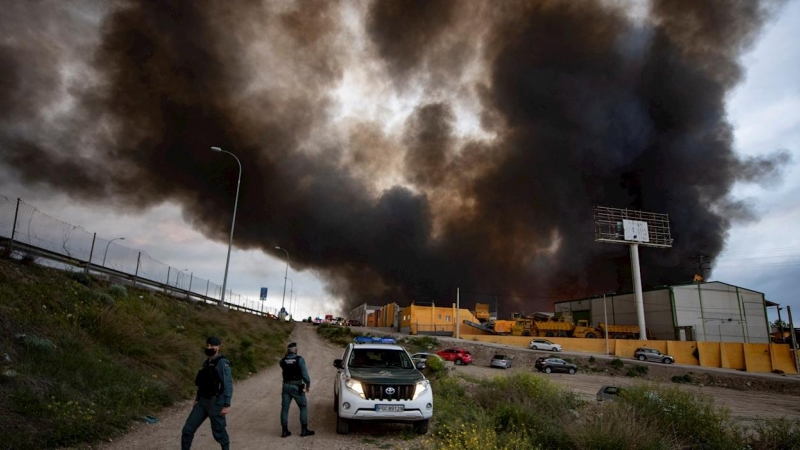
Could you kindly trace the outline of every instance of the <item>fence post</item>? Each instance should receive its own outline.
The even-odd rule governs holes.
[[[96,237],[96,231],[93,236],[93,239],[87,264],[85,268],[85,272],[87,275],[90,267],[93,254],[93,250],[95,245]]]
[[[9,247],[9,257],[13,255],[14,250],[14,246],[16,226],[18,218],[18,214],[20,202],[20,198],[18,198],[17,201],[15,212],[14,221],[12,228],[11,239]]]
[[[207,286],[205,296],[207,299],[208,295],[209,287],[210,282],[211,281],[207,280]]]
[[[168,270],[167,279],[164,289],[164,292],[167,293],[167,286],[169,286],[169,282],[170,276],[171,266],[168,266]]]
[[[141,252],[139,252],[137,258],[137,263],[133,280],[133,288],[137,287],[136,286],[136,280],[138,276],[139,267],[140,267]]]

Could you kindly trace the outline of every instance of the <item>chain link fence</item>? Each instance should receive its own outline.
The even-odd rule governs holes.
[[[0,241],[7,241],[18,252],[24,249],[35,249],[38,264],[67,269],[81,268],[111,275],[124,275],[135,283],[144,281],[148,284],[172,292],[209,301],[220,301],[222,290],[221,286],[208,280],[197,277],[191,272],[177,269],[155,259],[146,253],[120,244],[121,238],[105,239],[82,228],[51,217],[19,199],[12,199],[0,194]],[[262,300],[242,296],[227,290],[224,303],[252,312],[278,314],[274,307],[265,310]]]

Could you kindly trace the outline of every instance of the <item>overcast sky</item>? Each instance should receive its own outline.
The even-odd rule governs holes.
[[[754,46],[740,58],[746,72],[742,82],[726,95],[727,118],[734,129],[734,150],[741,156],[763,157],[782,150],[792,155],[781,177],[757,183],[736,182],[731,197],[749,205],[754,213],[750,219],[734,218],[721,254],[711,261],[713,269],[707,278],[763,292],[768,300],[792,307],[800,321],[800,297],[794,284],[800,275],[800,172],[800,70],[800,30],[800,2],[790,2],[765,25]],[[217,239],[212,240],[196,226],[198,217],[186,209],[186,203],[169,200],[141,208],[120,202],[97,200],[85,195],[69,195],[48,182],[28,182],[7,166],[8,160],[0,160],[0,194],[13,198],[19,197],[53,217],[96,233],[106,239],[125,237],[118,244],[147,253],[155,259],[222,285],[228,239],[219,226],[214,229]],[[248,250],[234,248],[231,255],[228,287],[235,293],[257,300],[261,286],[270,289],[266,306],[274,312],[284,303],[288,309],[292,289],[297,295],[296,317],[344,313],[343,306],[351,300],[332,293],[348,291],[330,288],[331,272],[321,275],[307,259],[302,266],[290,267],[288,276],[291,280],[283,295],[285,262],[281,252],[266,254],[264,250],[279,244],[290,249],[290,260],[304,256],[292,253],[297,244],[282,242],[272,234],[271,242],[261,249],[248,242]],[[361,101],[366,92],[379,97],[386,86],[375,86],[365,81],[375,68],[367,66],[345,71],[336,93],[339,97],[338,114],[349,116],[390,114],[384,119],[387,129],[398,128],[411,114],[423,94],[407,89],[404,96],[391,95],[374,105],[363,105]],[[479,129],[486,118],[461,114],[472,100],[455,96],[453,101],[458,131],[491,137],[493,132]],[[220,186],[208,180],[209,189],[230,200],[230,209],[214,210],[217,220],[230,222],[234,185]],[[240,203],[237,230],[259,225],[243,222],[254,205]],[[245,163],[243,177],[263,177],[263,173],[253,173],[253,168]],[[98,21],[102,14],[86,7],[88,21]],[[194,152],[210,152],[209,147],[227,143],[209,141],[205,148],[193,148]],[[389,174],[382,182],[391,187],[395,175]],[[214,153],[221,166],[228,155]],[[345,15],[345,27],[353,27],[352,17]],[[291,72],[293,67],[289,63],[284,69],[273,69]],[[776,319],[775,310],[770,309],[770,319]],[[319,270],[330,270],[324,264]]]

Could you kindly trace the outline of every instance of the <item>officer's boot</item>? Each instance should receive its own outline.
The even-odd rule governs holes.
[[[309,430],[307,426],[307,424],[302,424],[301,438],[302,437],[308,436],[312,436],[316,433],[312,430]]]
[[[291,433],[288,428],[288,425],[282,425],[282,433],[281,437],[283,438],[287,437],[291,435]]]
[[[221,444],[221,450],[230,450],[230,444]]]

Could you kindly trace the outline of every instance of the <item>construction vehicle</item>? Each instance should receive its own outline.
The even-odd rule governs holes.
[[[477,320],[481,323],[488,322],[491,316],[489,309],[489,304],[476,303],[474,315]]]
[[[497,320],[478,323],[464,320],[464,323],[492,334],[501,335],[548,337],[572,337],[589,339],[608,337],[612,339],[639,339],[639,327],[634,325],[607,325],[602,323],[597,327],[592,327],[587,320],[582,319],[573,324],[572,316],[549,317],[538,315],[525,317],[518,313],[512,313],[512,320]]]

